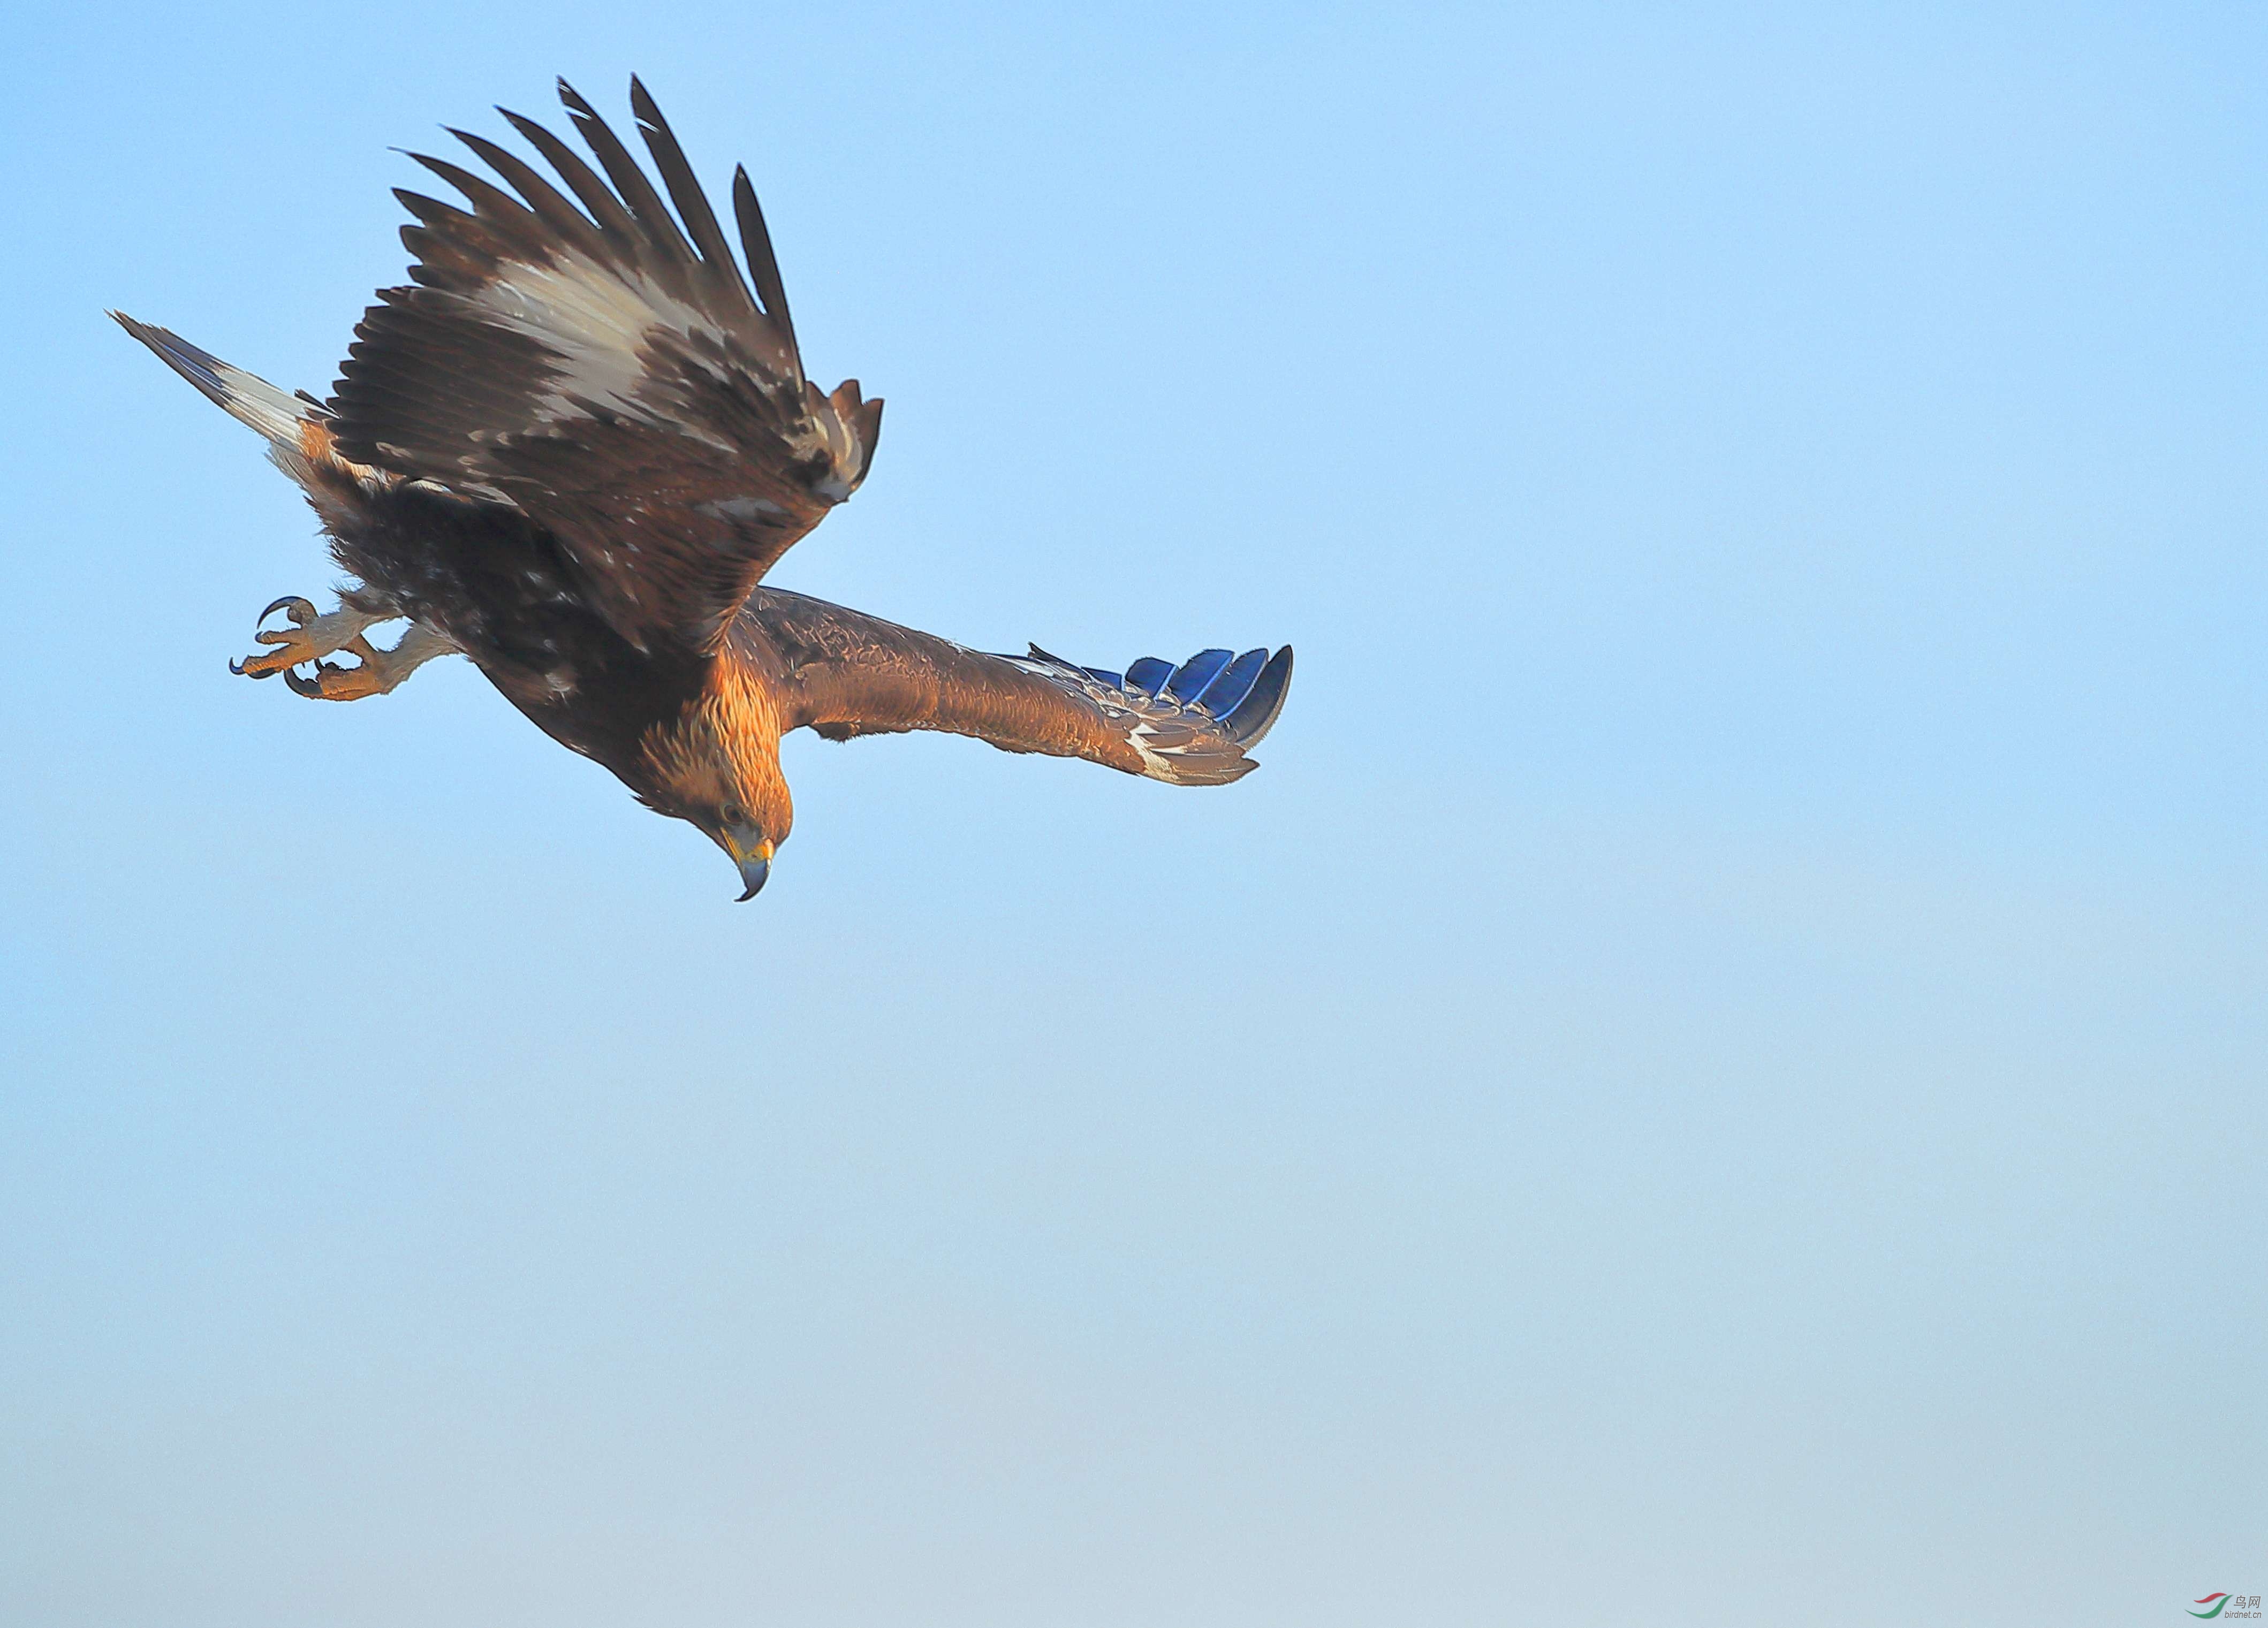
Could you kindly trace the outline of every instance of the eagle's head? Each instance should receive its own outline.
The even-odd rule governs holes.
[[[763,691],[728,660],[714,663],[706,683],[676,716],[651,726],[643,737],[639,797],[659,812],[685,820],[703,831],[734,860],[744,884],[743,902],[764,887],[772,858],[792,828],[792,803],[778,757],[778,717]]]

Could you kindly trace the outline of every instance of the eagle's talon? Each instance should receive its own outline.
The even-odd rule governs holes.
[[[294,694],[308,698],[345,702],[391,692],[423,662],[459,649],[448,637],[415,621],[394,647],[381,650],[371,643],[364,630],[395,614],[389,608],[348,603],[328,614],[317,614],[313,604],[300,596],[284,596],[267,608],[260,621],[281,610],[291,626],[255,629],[254,637],[262,649],[229,664],[232,674],[260,680],[283,674]],[[330,663],[322,659],[338,652],[354,658],[354,665]]]
[[[309,664],[320,666],[321,658],[341,649],[367,650],[361,633],[377,617],[346,606],[328,615],[319,615],[313,604],[303,596],[285,595],[269,604],[256,621],[254,638],[261,649],[230,665],[234,674],[262,680]],[[301,680],[294,674],[292,688],[303,696],[329,693],[324,689],[304,687],[320,680]],[[281,611],[290,625],[271,628],[256,625]]]

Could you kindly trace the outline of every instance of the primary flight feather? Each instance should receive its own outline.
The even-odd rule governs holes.
[[[1178,667],[1148,657],[1119,672],[1081,667],[1034,647],[1023,657],[990,655],[814,599],[761,586],[769,569],[865,479],[883,407],[850,379],[826,394],[807,379],[764,219],[744,169],[733,177],[733,217],[747,275],[659,110],[635,78],[631,108],[668,202],[611,128],[563,80],[559,96],[599,169],[541,124],[505,113],[557,180],[483,136],[451,131],[512,190],[444,159],[412,155],[464,198],[463,207],[401,189],[412,283],[381,291],[360,323],[329,401],[287,394],[157,327],[113,315],[205,395],[269,439],[273,460],[306,491],[350,584],[328,615],[297,596],[275,601],[286,623],[255,632],[261,651],[231,667],[316,698],[347,701],[390,691],[428,659],[461,652],[549,735],[611,770],[648,807],[694,824],[733,857],[753,898],[792,823],[778,740],[800,726],[832,740],[924,729],[968,734],[1010,751],[1075,756],[1174,785],[1223,785],[1256,766],[1248,754],[1282,710],[1292,652],[1206,650]],[[409,629],[390,650],[370,643],[367,629],[405,617]]]

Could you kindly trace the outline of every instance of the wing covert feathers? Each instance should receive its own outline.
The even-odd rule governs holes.
[[[359,326],[330,404],[339,448],[348,458],[524,511],[556,533],[593,607],[640,649],[662,642],[712,650],[749,589],[784,552],[864,481],[878,436],[881,402],[865,401],[855,379],[826,395],[806,379],[769,236],[744,173],[733,188],[747,277],[674,134],[642,83],[631,80],[631,106],[660,190],[592,106],[563,81],[559,97],[598,168],[533,120],[504,113],[556,179],[479,135],[451,131],[504,185],[440,158],[411,156],[462,196],[463,207],[405,190],[396,193],[416,220],[401,234],[415,260],[409,285],[382,291]]]

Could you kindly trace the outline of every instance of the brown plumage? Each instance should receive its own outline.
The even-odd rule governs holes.
[[[633,78],[631,105],[668,203],[607,124],[563,81],[560,97],[600,169],[532,120],[504,115],[552,168],[557,183],[485,137],[453,131],[512,190],[433,157],[416,160],[461,194],[468,209],[402,190],[412,283],[381,291],[361,321],[329,402],[288,394],[157,328],[119,315],[119,321],[208,396],[269,438],[272,457],[309,495],[350,584],[328,615],[298,598],[276,601],[289,625],[259,631],[263,650],[233,667],[329,700],[385,693],[433,655],[465,653],[520,711],[562,743],[606,765],[655,810],[692,821],[734,858],[752,897],[793,817],[777,748],[784,732],[806,726],[830,739],[925,729],[968,734],[1010,751],[1075,756],[1177,785],[1217,785],[1239,777],[1285,701],[1292,651],[1204,652],[1178,667],[1147,658],[1122,674],[1078,667],[1034,647],[1027,657],[990,656],[819,600],[759,586],[770,566],[865,478],[882,415],[852,379],[825,394],[806,378],[767,229],[745,171],[735,173],[733,203],[747,278],[657,107]],[[389,651],[368,642],[368,626],[405,617],[410,630]]]

